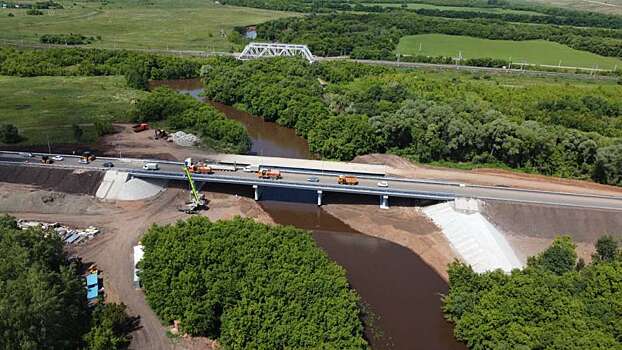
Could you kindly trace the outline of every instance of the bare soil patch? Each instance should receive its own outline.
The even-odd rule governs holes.
[[[530,174],[525,174],[499,169],[484,168],[469,170],[463,170],[433,167],[414,163],[399,156],[386,154],[372,154],[356,157],[353,162],[372,164],[383,164],[389,167],[388,172],[393,175],[418,178],[423,179],[446,180],[471,184],[491,186],[501,186],[537,190],[562,192],[586,194],[611,195],[622,196],[622,188],[585,181]]]
[[[193,157],[200,158],[213,153],[208,150],[202,150],[192,147],[183,147],[161,139],[155,139],[155,131],[151,129],[137,133],[133,131],[130,124],[114,124],[115,133],[101,138],[95,146],[100,154],[113,157],[147,157],[157,159],[175,161],[181,161],[188,157]]]
[[[605,234],[609,234],[622,239],[622,216],[619,211],[564,207],[560,207],[541,205],[512,203],[497,201],[487,201],[483,207],[483,214],[496,226],[505,233],[508,240],[516,252],[524,259],[528,256],[534,255],[547,248],[555,237],[562,234],[571,236],[578,247],[577,251],[580,256],[589,261],[589,257],[594,250],[593,245],[599,237]]]
[[[38,167],[23,167],[0,165],[0,182],[27,184],[37,186],[42,189],[77,194],[95,195],[105,173],[97,171],[88,171]]]

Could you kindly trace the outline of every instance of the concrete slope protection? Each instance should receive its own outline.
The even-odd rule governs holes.
[[[141,200],[153,197],[165,190],[166,180],[146,180],[135,178],[131,178],[127,172],[112,170],[106,172],[96,194],[96,198],[107,200]]]
[[[503,235],[484,216],[479,213],[479,204],[475,200],[467,201],[458,200],[454,202],[447,202],[427,207],[423,211],[433,222],[439,226],[452,247],[462,258],[468,264],[478,273],[499,269],[508,272],[516,268],[522,268],[523,265]]]

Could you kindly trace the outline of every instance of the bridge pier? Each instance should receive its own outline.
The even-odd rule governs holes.
[[[254,199],[255,201],[259,201],[261,196],[261,188],[257,185],[253,185],[254,193]]]
[[[322,197],[323,191],[321,190],[317,190],[317,205],[320,206],[322,205]]]
[[[380,198],[380,208],[385,209],[389,209],[389,196],[387,195],[381,195]]]

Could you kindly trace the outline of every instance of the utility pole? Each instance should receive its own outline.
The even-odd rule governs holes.
[[[48,148],[48,154],[49,154],[53,153],[51,151],[51,147],[49,139],[49,137],[47,134],[46,136]]]

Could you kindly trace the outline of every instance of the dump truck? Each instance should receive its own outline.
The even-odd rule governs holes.
[[[83,153],[81,158],[85,161],[88,162],[94,161],[96,158],[93,154],[87,151]]]
[[[188,166],[188,171],[192,173],[203,174],[209,174],[213,173],[213,171],[211,167],[205,164],[202,163],[199,163]]]
[[[46,164],[52,164],[53,162],[53,161],[49,156],[45,155],[44,154],[41,158],[41,163]]]
[[[267,179],[279,179],[283,176],[281,176],[281,172],[279,170],[267,169],[263,169],[257,172],[257,176],[258,178]]]
[[[136,132],[141,132],[149,129],[149,125],[146,123],[139,123],[141,124],[137,124],[133,126],[132,127],[133,131]]]
[[[350,176],[340,175],[338,178],[338,184],[349,185],[358,185],[359,181],[358,180],[355,176]]]

